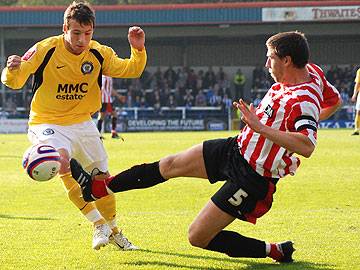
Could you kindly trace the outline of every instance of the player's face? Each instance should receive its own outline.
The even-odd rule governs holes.
[[[269,47],[267,53],[267,60],[265,66],[269,70],[270,74],[276,82],[283,82],[284,74],[284,59],[282,59],[278,56],[276,55],[275,50]]]
[[[68,24],[64,24],[63,27],[64,36],[66,49],[70,51],[72,53],[78,55],[88,48],[88,47],[93,35],[93,25],[91,24],[86,25],[82,24],[81,24],[75,20],[71,19]]]

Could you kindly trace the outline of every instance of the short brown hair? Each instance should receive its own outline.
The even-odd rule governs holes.
[[[310,52],[309,46],[306,38],[304,34],[300,32],[296,31],[292,31],[290,32],[282,32],[272,36],[266,41],[266,46],[272,48],[275,52],[278,57],[283,58],[283,57],[290,56],[295,66],[299,68],[303,68],[309,62]]]
[[[91,24],[94,28],[95,26],[95,12],[88,2],[84,1],[73,1],[67,8],[64,13],[64,24],[68,25],[70,20],[73,19],[82,25],[82,24],[86,25],[90,25]]]

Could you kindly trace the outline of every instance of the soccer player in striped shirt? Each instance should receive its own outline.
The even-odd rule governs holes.
[[[101,132],[103,123],[107,113],[111,114],[111,137],[114,139],[124,139],[117,133],[116,129],[117,123],[117,113],[114,109],[112,104],[113,100],[112,96],[114,96],[120,99],[120,95],[113,89],[113,80],[110,76],[102,75],[102,76],[101,99],[102,103],[101,109],[100,109],[98,117],[97,127],[99,131],[100,132]]]
[[[242,119],[246,124],[242,132],[236,137],[206,141],[180,153],[168,156],[155,163],[137,165],[114,176],[101,181],[93,180],[89,174],[85,172],[75,159],[70,162],[73,175],[82,187],[84,199],[91,201],[111,193],[140,188],[146,188],[176,177],[191,177],[209,179],[210,183],[225,181],[224,185],[215,193],[190,226],[188,236],[190,243],[194,246],[226,254],[232,257],[248,257],[257,258],[270,257],[279,262],[293,262],[292,254],[294,250],[292,241],[277,243],[268,243],[264,241],[244,236],[236,232],[224,229],[237,218],[253,224],[271,208],[277,182],[288,174],[293,175],[300,164],[299,158],[294,154],[310,157],[316,145],[318,122],[334,113],[341,104],[339,92],[327,82],[320,68],[309,63],[309,48],[305,36],[299,32],[285,32],[274,35],[267,40],[267,58],[266,65],[275,81],[257,108],[252,105],[248,106],[241,99],[233,104],[242,112]]]

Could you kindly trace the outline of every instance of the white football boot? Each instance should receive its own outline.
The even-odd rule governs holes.
[[[96,225],[94,230],[92,246],[93,249],[98,250],[102,247],[107,245],[109,242],[109,238],[112,232],[112,231],[108,224],[99,224],[101,225]]]
[[[122,233],[121,230],[120,232],[116,234],[112,234],[109,239],[110,239],[110,243],[119,248],[120,250],[125,251],[138,250],[139,248],[131,243]]]

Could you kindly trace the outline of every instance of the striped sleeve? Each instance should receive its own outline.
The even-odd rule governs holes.
[[[315,72],[320,78],[322,85],[323,99],[321,107],[325,108],[333,106],[338,103],[340,99],[340,95],[338,91],[325,77],[323,70],[318,66],[314,64],[310,64],[309,63],[308,68],[310,72]]]
[[[293,119],[293,130],[297,132],[301,133],[308,137],[313,144],[316,145],[317,138],[318,118],[319,120],[320,109],[316,101],[311,98],[302,96],[299,100],[302,100],[294,104],[290,117]],[[306,101],[303,100],[306,99]]]

